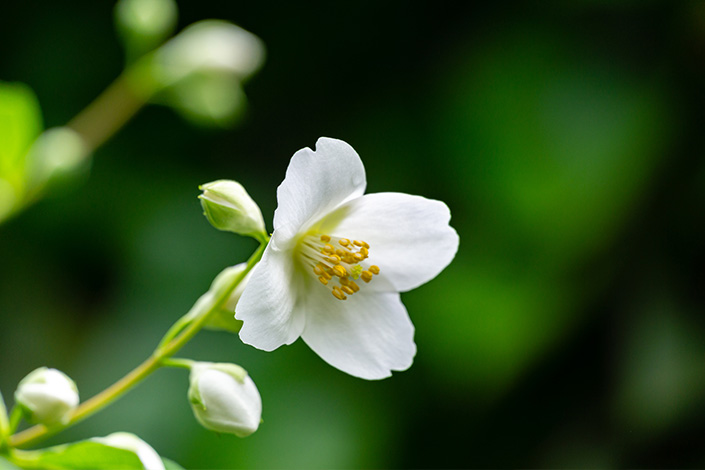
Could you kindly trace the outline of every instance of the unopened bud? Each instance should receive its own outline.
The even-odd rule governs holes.
[[[134,434],[123,432],[116,432],[104,437],[92,438],[92,440],[111,447],[127,450],[135,453],[140,460],[145,470],[166,470],[163,462],[158,454],[151,446]]]
[[[211,224],[219,230],[229,231],[243,235],[249,236],[262,240],[266,235],[264,223],[260,209],[241,185],[235,181],[227,180],[218,180],[198,187],[204,192],[199,197],[206,216]]]
[[[159,49],[155,64],[157,73],[166,86],[195,72],[225,72],[240,80],[244,80],[255,72],[264,61],[264,45],[257,36],[231,23],[220,20],[203,20],[189,26]]]
[[[29,421],[47,425],[67,423],[71,412],[75,409],[79,402],[78,390],[74,382],[62,372],[55,369],[42,367],[33,371],[21,380],[15,393],[15,402],[21,406]]]
[[[79,134],[68,127],[57,127],[45,131],[38,137],[29,150],[27,157],[32,187],[37,187],[49,184],[60,184],[81,172],[87,170],[88,165],[87,154],[87,147]]]
[[[213,431],[233,434],[239,437],[245,437],[255,432],[258,428],[261,420],[262,404],[260,395],[254,383],[245,370],[235,364],[221,363],[201,363],[192,365],[188,395],[196,419],[206,428]]]
[[[177,7],[174,0],[120,0],[115,6],[115,18],[117,29],[124,42],[129,56],[134,59],[157,46],[173,32],[177,21]]]

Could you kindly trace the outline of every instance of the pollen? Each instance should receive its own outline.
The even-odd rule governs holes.
[[[371,282],[375,276],[381,272],[378,265],[369,265],[366,261],[370,256],[371,247],[365,240],[352,240],[348,238],[341,238],[327,234],[315,233],[309,233],[301,238],[297,249],[301,263],[310,274],[314,276],[318,283],[328,289],[336,300],[345,300],[363,289],[354,281],[360,279],[366,283]]]

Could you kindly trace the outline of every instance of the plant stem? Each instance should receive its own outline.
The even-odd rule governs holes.
[[[112,83],[92,102],[70,121],[67,125],[79,134],[87,147],[86,155],[91,153],[111,137],[137,113],[146,103],[148,98],[154,91],[152,81],[146,76],[138,77],[144,65],[139,62],[126,70]]]
[[[161,364],[166,367],[181,368],[190,370],[195,361],[187,359],[171,358],[165,358],[161,360]]]
[[[267,243],[262,243],[248,261],[246,267],[227,289],[217,298],[209,310],[186,327],[175,338],[165,345],[157,348],[151,356],[130,372],[112,385],[83,403],[74,412],[65,426],[48,428],[42,425],[36,425],[10,437],[8,444],[12,447],[26,446],[32,444],[75,424],[104,408],[135,386],[157,369],[164,365],[161,361],[170,357],[178,351],[200,331],[213,313],[218,311],[226,301],[232,292],[261,258]]]

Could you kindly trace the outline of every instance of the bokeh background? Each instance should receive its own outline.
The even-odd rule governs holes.
[[[260,36],[267,46],[267,63],[245,87],[249,107],[237,126],[226,130],[194,126],[164,107],[149,106],[96,153],[89,177],[46,198],[0,228],[0,388],[9,402],[16,383],[30,370],[43,365],[59,368],[74,378],[84,399],[99,391],[146,357],[169,325],[187,310],[223,267],[245,260],[256,243],[209,227],[196,198],[199,184],[222,177],[239,180],[260,205],[270,228],[278,187],[292,153],[326,135],[348,141],[367,165],[368,191],[401,191],[446,201],[462,243],[454,263],[432,282],[402,296],[416,327],[417,356],[412,369],[376,383],[358,380],[329,367],[300,341],[269,354],[245,346],[229,333],[202,332],[180,355],[204,360],[237,362],[249,370],[265,401],[261,430],[246,439],[210,433],[196,424],[186,399],[187,376],[182,370],[162,370],[107,410],[49,441],[57,443],[123,430],[136,433],[162,454],[189,468],[705,467],[705,393],[704,244],[705,170],[704,147],[705,2],[607,1],[551,2],[224,2],[180,2],[180,28],[206,17],[230,20]],[[120,74],[124,55],[115,34],[110,2],[55,1],[0,5],[0,80],[26,82],[38,95],[46,127],[65,124]]]

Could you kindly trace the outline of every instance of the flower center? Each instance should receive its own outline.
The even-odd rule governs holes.
[[[359,279],[366,283],[370,282],[374,275],[379,274],[380,270],[379,266],[363,263],[369,256],[370,245],[364,241],[333,237],[328,234],[306,234],[301,240],[299,251],[307,271],[317,279],[320,283],[329,288],[336,299],[343,300],[359,291],[360,287],[355,281]]]

